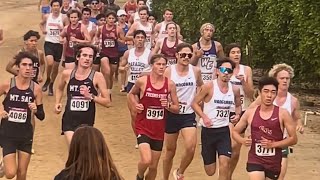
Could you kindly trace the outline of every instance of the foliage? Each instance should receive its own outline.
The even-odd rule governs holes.
[[[244,47],[248,47],[249,51],[249,56],[244,56],[245,62],[257,68],[269,69],[273,64],[284,62],[293,66],[296,72],[297,78],[300,82],[319,82],[314,80],[320,78],[320,1],[308,0],[188,0],[153,0],[153,8],[157,16],[162,17],[164,8],[169,8],[173,10],[176,22],[181,26],[182,32],[187,41],[192,42],[197,41],[200,35],[199,30],[201,25],[206,22],[212,22],[216,27],[215,38],[224,45],[233,42],[238,42]]]

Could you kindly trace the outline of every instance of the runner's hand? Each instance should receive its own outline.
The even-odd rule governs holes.
[[[305,133],[304,132],[304,129],[303,125],[299,124],[301,125],[297,125],[296,130],[301,134]]]
[[[230,117],[231,123],[235,124],[240,120],[240,116],[238,115],[234,115]]]
[[[37,112],[37,105],[34,103],[28,103],[28,106],[29,108],[33,113]]]
[[[248,136],[244,138],[245,140],[243,144],[248,147],[250,147],[252,143],[251,135]]]
[[[84,85],[81,85],[80,88],[80,94],[84,96],[85,98],[90,100],[92,96],[91,92],[90,94],[90,88],[89,90],[88,86]]]
[[[70,41],[75,42],[77,42],[79,40],[74,37],[72,35],[70,38]]]
[[[206,116],[202,117],[203,123],[205,126],[206,127],[211,127],[213,124],[211,120],[205,115]]]
[[[195,52],[195,57],[198,58],[202,57],[204,53],[204,52],[201,48],[196,50],[195,50],[194,54]]]
[[[242,82],[244,81],[244,75],[242,74],[238,75],[235,76],[235,77]]]
[[[270,149],[274,147],[272,147],[273,141],[271,140],[269,140],[263,137],[262,136],[261,144],[263,148],[265,148]]]
[[[63,104],[59,103],[55,105],[55,112],[56,114],[60,114],[62,110],[62,105]]]
[[[3,119],[8,118],[8,113],[6,111],[2,111],[0,114],[0,117]]]
[[[143,104],[138,104],[134,107],[136,107],[137,113],[141,113],[144,109],[144,108]]]
[[[169,104],[167,99],[163,99],[165,98],[161,99],[160,98],[161,106],[164,107],[168,107],[168,103]]]

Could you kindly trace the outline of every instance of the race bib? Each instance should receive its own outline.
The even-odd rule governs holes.
[[[151,42],[151,36],[147,36],[146,38],[146,42],[149,43]]]
[[[263,148],[261,144],[262,143],[256,143],[255,146],[255,152],[257,156],[275,156],[275,148],[267,149],[268,148]]]
[[[211,74],[201,74],[203,82],[204,81],[209,81],[213,80],[213,75]]]
[[[167,65],[175,65],[177,63],[175,58],[173,59],[169,59],[168,57]]]
[[[186,111],[186,105],[184,104],[179,104],[179,112],[180,114],[184,114]]]
[[[130,76],[131,81],[135,81],[139,78],[139,74],[132,74],[130,75],[131,77]]]
[[[17,123],[25,123],[27,119],[27,109],[19,108],[10,108],[8,117],[8,121],[14,122]]]
[[[244,106],[244,102],[245,98],[244,95],[240,95],[240,99],[242,107]]]
[[[60,30],[58,29],[50,29],[49,32],[49,36],[59,36],[60,34]]]
[[[72,97],[70,105],[70,110],[73,111],[87,111],[89,109],[90,101],[85,99],[83,98],[85,97],[79,96],[76,96]]]
[[[33,78],[36,77],[37,71],[38,70],[34,68],[31,73],[31,77]]]
[[[148,108],[146,114],[146,118],[149,120],[163,120],[164,116],[164,109],[162,108]]]
[[[111,47],[115,47],[115,41],[110,39],[105,39],[104,42],[104,47],[111,48]]]
[[[230,111],[225,109],[216,109],[216,117],[219,118],[229,118],[229,115]]]
[[[74,44],[72,41],[69,41],[69,47],[72,48],[73,48]]]

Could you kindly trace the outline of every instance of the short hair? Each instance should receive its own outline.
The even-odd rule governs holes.
[[[215,26],[213,24],[209,23],[204,23],[200,28],[200,34],[202,34],[204,30],[207,26],[211,26],[215,31]]]
[[[117,14],[115,12],[111,11],[106,14],[106,18],[110,16],[111,15],[115,18],[117,19]]]
[[[152,64],[153,65],[156,61],[162,59],[160,58],[165,59],[167,65],[167,61],[168,61],[166,57],[162,54],[155,54],[151,56],[150,60],[150,64]]]
[[[166,24],[165,30],[167,30],[169,25],[173,24],[176,28],[177,30],[177,24],[174,22],[170,22]]]
[[[102,18],[106,18],[106,15],[102,13],[103,14],[99,14],[96,16],[96,20],[100,20]]]
[[[173,10],[169,8],[167,8],[163,11],[164,13],[164,14],[168,11],[173,13]]]
[[[70,17],[70,15],[76,13],[77,13],[79,19],[81,19],[82,14],[81,13],[81,12],[75,9],[72,9],[68,11],[67,16],[69,19]]]
[[[139,13],[144,10],[148,11],[147,12],[147,15],[149,15],[149,10],[147,6],[143,6],[141,7],[140,7],[138,11]]]
[[[22,60],[26,58],[31,60],[33,64],[34,63],[38,61],[38,58],[32,54],[28,52],[22,51],[20,52],[14,57],[15,61],[15,65],[19,67],[19,63],[20,64]]]
[[[183,48],[188,48],[192,51],[190,52],[193,52],[193,48],[191,44],[187,43],[181,43],[177,45],[176,49],[176,53],[180,52]]]
[[[241,52],[241,50],[242,50],[240,45],[237,43],[232,43],[228,44],[225,48],[225,53],[226,57],[229,57],[229,55],[232,49],[235,48],[239,48]]]
[[[280,63],[282,64],[277,64],[272,67],[268,74],[271,78],[272,77],[276,78],[278,73],[283,70],[288,72],[290,76],[290,78],[293,78],[294,76],[294,69],[289,65],[285,63]]]
[[[146,39],[147,36],[145,32],[146,31],[141,30],[137,30],[135,31],[134,32],[133,37],[135,38],[137,35],[142,34]]]
[[[89,12],[91,16],[91,12],[92,12],[90,8],[86,7],[84,7],[81,12],[82,12],[82,14],[85,12]]]
[[[50,4],[50,6],[53,6],[53,2],[54,3],[58,2],[60,7],[61,5],[62,7],[62,0],[52,0]]]
[[[76,45],[75,45],[74,49],[76,59],[77,57],[80,57],[83,48],[89,48],[93,49],[93,59],[95,59],[98,51],[96,47],[94,45],[88,44],[80,43]],[[75,63],[78,64],[78,61],[76,60]]]
[[[265,77],[261,77],[258,83],[258,88],[261,93],[262,88],[267,85],[274,85],[277,91],[278,91],[278,87],[279,83],[278,82],[274,77],[264,76]]]
[[[233,70],[235,68],[235,64],[231,59],[227,57],[224,57],[217,60],[217,68],[219,68],[225,63],[230,63],[232,67]]]
[[[25,41],[29,39],[34,36],[38,39],[40,39],[40,35],[39,32],[31,30],[29,30],[25,35],[24,33],[23,40]]]
[[[145,0],[137,0],[137,4],[141,1],[145,2],[143,3],[146,4]]]

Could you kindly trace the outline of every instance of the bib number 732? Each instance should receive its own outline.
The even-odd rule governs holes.
[[[219,110],[218,108],[216,115],[216,117],[229,117],[229,110]]]

